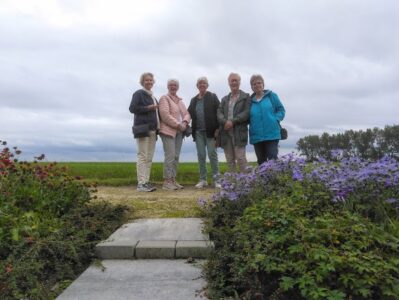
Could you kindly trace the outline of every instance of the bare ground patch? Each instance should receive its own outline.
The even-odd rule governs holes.
[[[182,190],[172,191],[162,190],[161,186],[157,186],[157,190],[149,193],[143,192],[137,192],[136,187],[130,186],[117,187],[102,186],[98,187],[97,197],[98,198],[92,201],[106,201],[115,204],[122,204],[132,208],[129,218],[133,219],[140,218],[155,218],[178,217],[201,217],[201,211],[198,202],[198,198],[210,198],[215,191],[215,188],[197,189],[193,187],[186,187]]]

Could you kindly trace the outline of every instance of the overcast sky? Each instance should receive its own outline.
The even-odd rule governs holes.
[[[209,89],[221,98],[228,93],[227,77],[230,72],[241,73],[243,90],[250,92],[249,77],[257,72],[264,76],[266,87],[277,93],[286,109],[286,117],[282,124],[288,128],[289,139],[280,143],[280,154],[292,151],[300,137],[325,132],[334,133],[397,124],[399,87],[399,2],[395,0],[318,0],[267,1],[263,0],[145,0],[141,1],[125,0],[25,0],[0,0],[0,140],[6,140],[10,146],[17,146],[23,151],[25,159],[32,159],[34,155],[45,153],[49,161],[136,161],[136,143],[131,134],[132,116],[128,110],[133,92],[141,87],[138,82],[140,74],[147,71],[153,72],[155,76],[154,94],[158,98],[167,92],[166,83],[169,78],[180,79],[179,93],[187,106],[196,92],[196,78],[207,75],[210,84]],[[194,144],[190,138],[183,143],[181,161],[197,160]],[[163,161],[162,145],[159,139],[155,160]],[[248,145],[249,157],[254,160],[253,147]]]

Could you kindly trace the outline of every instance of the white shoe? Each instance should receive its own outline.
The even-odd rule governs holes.
[[[217,182],[215,182],[214,185],[215,188],[220,189],[222,188],[221,184]]]
[[[208,183],[204,180],[200,180],[195,186],[195,188],[200,189],[201,189],[208,185]]]
[[[162,189],[167,190],[176,190],[179,188],[175,185],[174,185],[172,181],[165,181],[163,184]]]
[[[185,187],[174,180],[173,183],[178,189],[182,189]]]

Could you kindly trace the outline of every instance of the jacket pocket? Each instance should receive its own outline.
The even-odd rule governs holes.
[[[243,126],[240,126],[237,131],[238,134],[234,137],[237,138],[238,138],[237,144],[243,146],[248,144],[248,131],[247,127]]]

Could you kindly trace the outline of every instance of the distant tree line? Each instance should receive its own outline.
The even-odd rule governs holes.
[[[320,136],[316,135],[309,135],[298,140],[297,145],[297,149],[310,161],[314,160],[318,157],[323,157],[327,159],[332,159],[332,150],[340,149],[342,151],[341,155],[348,157],[349,156],[357,156],[366,159],[378,159],[385,155],[388,155],[399,159],[399,125],[394,125],[392,126],[387,126],[383,129],[376,128],[358,131],[350,130],[343,132],[345,133],[332,134],[324,133]]]

